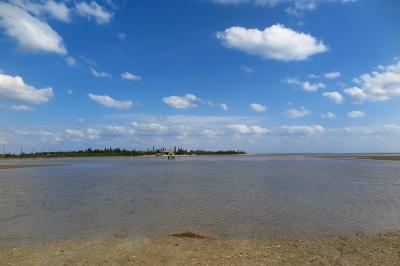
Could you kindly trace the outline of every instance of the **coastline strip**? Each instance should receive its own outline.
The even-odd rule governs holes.
[[[50,167],[63,166],[67,164],[0,164],[0,170],[5,169],[10,169],[27,168],[31,168],[46,167]]]
[[[364,265],[400,265],[400,232],[373,235],[333,236],[323,238],[305,239],[293,239],[285,238],[258,240],[223,240],[204,238],[199,238],[197,234],[184,233],[185,237],[164,236],[139,240],[131,240],[118,238],[90,240],[64,240],[46,244],[9,246],[0,244],[0,265],[138,265]]]

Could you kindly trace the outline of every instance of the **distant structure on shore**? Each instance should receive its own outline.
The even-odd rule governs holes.
[[[157,148],[153,147],[152,149],[142,150],[137,150],[135,149],[131,150],[116,148],[93,149],[89,148],[84,150],[74,151],[70,151],[36,152],[15,154],[7,153],[3,154],[3,158],[49,158],[72,157],[95,157],[118,156],[132,156],[130,157],[139,156],[166,156],[170,159],[175,159],[175,156],[184,155],[225,155],[246,154],[246,151],[224,150],[213,151],[203,150],[186,150],[182,148],[175,147],[172,149],[161,148]]]

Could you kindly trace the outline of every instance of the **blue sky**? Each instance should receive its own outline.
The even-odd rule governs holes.
[[[358,0],[260,0],[92,1],[50,1],[11,0],[0,2],[0,143],[6,144],[7,151],[32,150],[59,150],[109,146],[141,149],[153,146],[182,146],[186,148],[219,149],[242,149],[253,152],[384,152],[400,150],[400,23],[400,3],[396,1]]]

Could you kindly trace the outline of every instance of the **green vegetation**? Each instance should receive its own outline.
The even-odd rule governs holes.
[[[6,158],[49,158],[72,157],[91,157],[114,156],[145,156],[158,155],[162,154],[167,151],[172,151],[176,155],[224,155],[247,154],[243,151],[225,150],[214,151],[200,150],[186,150],[182,148],[175,147],[172,149],[161,148],[157,148],[153,147],[152,149],[148,149],[143,151],[135,149],[131,150],[116,148],[93,149],[89,148],[84,150],[76,151],[67,151],[45,152],[26,153],[14,154],[9,153],[1,155],[1,157]]]

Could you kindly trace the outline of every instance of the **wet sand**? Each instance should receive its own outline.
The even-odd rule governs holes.
[[[383,154],[370,154],[366,155],[350,154],[325,154],[321,155],[311,155],[312,157],[321,158],[326,158],[341,159],[345,158],[346,159],[356,159],[375,160],[394,161],[400,161],[400,155],[396,154],[389,154],[391,155]]]
[[[288,239],[284,238],[261,240],[219,240],[190,233],[179,234],[175,236],[165,236],[133,241],[125,239],[117,239],[82,241],[70,240],[35,246],[0,246],[0,265],[400,265],[400,232],[376,235],[350,236],[346,237],[336,236],[313,239]]]
[[[383,160],[396,161],[400,161],[400,156],[372,156],[368,155],[370,156],[359,156],[358,159],[362,159],[377,160]]]
[[[48,167],[63,166],[67,164],[0,164],[0,170],[3,169],[9,169],[26,168],[31,168],[44,167]]]

